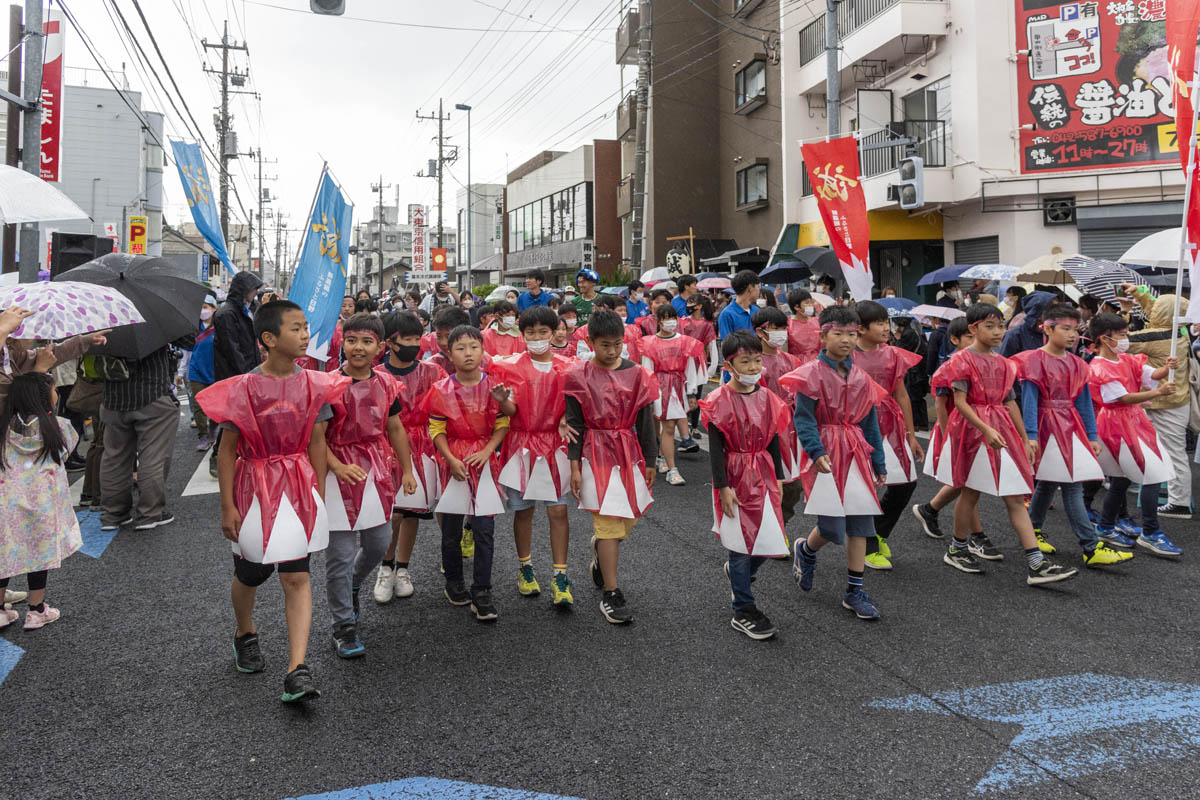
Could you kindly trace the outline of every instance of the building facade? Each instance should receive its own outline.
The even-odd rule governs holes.
[[[491,282],[497,282],[503,266],[504,236],[504,184],[472,184],[469,193],[466,187],[457,191],[456,240],[457,245],[455,279],[460,288]]]
[[[1173,132],[1170,79],[1165,52],[1165,10],[1162,3],[1103,3],[1018,0],[1003,3],[968,0],[843,0],[839,6],[840,131],[859,136],[861,173],[872,226],[871,263],[878,282],[917,298],[916,282],[923,273],[944,264],[1003,263],[1017,265],[1055,251],[1112,259],[1148,233],[1179,225],[1183,184]],[[824,0],[787,0],[781,6],[784,168],[782,176],[786,217],[777,250],[828,242],[800,157],[799,143],[827,135]],[[924,159],[923,208],[903,212],[889,195],[899,161],[910,154]]]
[[[356,227],[354,244],[358,247],[355,263],[356,288],[366,287],[376,294],[382,285],[383,290],[390,291],[404,286],[405,273],[412,269],[413,242],[412,205],[405,209],[398,205],[371,206],[372,218]],[[447,249],[448,266],[452,268],[456,265],[457,231],[448,227],[441,230],[441,246]],[[427,260],[429,248],[438,247],[436,225],[428,225],[426,229]],[[380,284],[380,249],[383,255],[383,276]],[[433,268],[427,262],[426,269]]]

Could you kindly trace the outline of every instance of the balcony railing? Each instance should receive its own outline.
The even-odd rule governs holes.
[[[907,120],[895,123],[888,129],[883,129],[862,135],[859,139],[860,174],[864,179],[895,171],[908,151],[908,146],[900,144],[863,150],[865,146],[884,144],[896,138],[916,138],[915,154],[923,159],[925,167],[947,167],[948,133],[945,120]],[[814,193],[806,170],[802,170],[801,196],[809,196]]]
[[[640,33],[640,16],[638,11],[631,9],[623,17],[617,31],[616,40],[616,64],[621,65],[628,65],[637,63],[639,37]]]
[[[637,111],[635,94],[631,91],[623,99],[617,109],[617,139],[623,139],[633,133],[635,128]]]
[[[632,176],[625,176],[618,185],[617,190],[617,211],[618,219],[630,215],[632,210]]]
[[[842,0],[838,7],[837,13],[839,37],[844,37],[862,27],[874,18],[902,0]],[[800,66],[804,65],[824,55],[825,49],[825,18],[822,14],[813,22],[800,31]]]

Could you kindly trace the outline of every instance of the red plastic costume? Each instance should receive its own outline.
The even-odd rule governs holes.
[[[624,346],[622,350],[622,357],[640,363],[640,345],[643,334],[640,328],[636,325],[625,325],[624,332]],[[580,344],[580,358],[590,358],[591,350],[587,342],[588,326],[584,325],[576,330],[572,338]]]
[[[1039,445],[1035,474],[1037,480],[1070,483],[1103,479],[1103,472],[1089,445],[1086,431],[1074,403],[1088,384],[1089,366],[1080,358],[1072,353],[1060,358],[1038,349],[1015,354],[1011,359],[1017,366],[1019,379],[1036,385],[1039,392],[1037,425]]]
[[[816,359],[821,350],[820,335],[820,327],[817,319],[813,317],[802,316],[792,318],[788,324],[788,343],[789,353],[800,359],[802,364]]]
[[[879,515],[881,511],[874,486],[874,473],[870,458],[871,448],[858,424],[875,408],[877,394],[873,382],[863,370],[853,366],[845,378],[834,368],[822,361],[817,360],[806,363],[781,378],[779,383],[785,392],[804,395],[816,401],[815,415],[822,444],[830,460],[832,473],[820,473],[812,459],[802,449],[800,456],[801,477],[807,499],[805,513],[812,515],[839,516]]]
[[[712,323],[704,319],[696,320],[690,317],[680,317],[679,321],[678,332],[698,340],[706,348],[717,339],[716,332]]]
[[[1120,382],[1129,394],[1144,391],[1142,377],[1147,358],[1145,354],[1132,355],[1120,353],[1120,362],[1114,362],[1098,356],[1090,362],[1089,381],[1093,401],[1097,406],[1097,430],[1102,447],[1099,461],[1105,475],[1127,478],[1136,483],[1146,484],[1160,483],[1172,479],[1175,474],[1173,464],[1144,409],[1138,404],[1125,405],[1119,402],[1103,403],[1101,387],[1112,382]]]
[[[328,448],[341,463],[357,465],[367,473],[366,481],[355,483],[340,482],[332,472],[328,471],[325,494],[330,529],[340,531],[359,531],[379,526],[389,522],[398,484],[395,477],[401,472],[387,433],[388,411],[403,389],[383,367],[377,367],[369,379],[353,383],[341,396],[331,403],[334,414],[326,433]]]
[[[434,384],[446,377],[446,373],[433,360],[418,362],[413,371],[405,375],[390,375],[400,388],[401,416],[409,441],[412,469],[417,485],[417,491],[411,495],[405,495],[401,489],[396,493],[393,503],[394,507],[421,512],[431,511],[440,495],[441,486],[438,454],[428,434],[428,414],[424,403],[426,395]],[[394,485],[400,487],[399,463],[393,477]]]
[[[306,453],[315,421],[322,406],[337,399],[350,385],[351,379],[340,374],[303,370],[284,379],[256,373],[240,375],[219,382],[197,394],[196,401],[214,423],[230,422],[238,428],[239,434],[233,492],[235,504],[242,519],[238,542],[233,544],[233,551],[251,562],[268,564],[299,559],[327,547],[329,528],[325,506],[318,493],[315,473]]]
[[[651,315],[637,318],[633,324],[640,329],[640,333],[644,336],[648,336],[655,335],[658,330],[658,322],[655,316]]]
[[[440,352],[425,360],[439,367],[445,375],[452,375],[456,373],[456,369],[448,356]],[[480,368],[482,372],[487,372],[492,368],[493,359],[487,352],[483,352]]]
[[[419,348],[417,356],[418,360],[424,360],[440,353],[440,349],[438,345],[436,332],[430,332],[420,337]]]
[[[781,420],[779,431],[781,455],[784,468],[784,483],[790,483],[800,477],[798,441],[794,425],[794,411],[795,395],[784,390],[780,384],[780,378],[802,365],[799,359],[784,351],[779,351],[773,355],[763,354],[763,374],[759,384],[772,392],[787,404],[789,411],[785,420]]]
[[[724,517],[718,489],[713,489],[714,529],[726,549],[754,556],[780,556],[788,554],[788,545],[784,534],[780,492],[772,457],[766,450],[772,439],[782,435],[784,418],[791,416],[789,406],[772,392],[761,388],[749,394],[741,394],[724,385],[708,395],[700,403],[702,424],[718,428],[724,438],[725,467],[729,486],[733,491],[738,504],[732,517]]]
[[[696,340],[681,334],[676,334],[670,338],[664,338],[657,335],[643,337],[639,348],[642,366],[652,371],[658,382],[660,391],[656,414],[659,419],[685,419],[688,412],[688,398],[706,381],[706,364],[703,346]]]
[[[336,372],[340,365],[340,360],[343,336],[343,321],[339,319],[335,326],[335,330],[332,335],[330,345],[324,367],[325,372]]]
[[[658,381],[646,370],[636,366],[622,370],[606,370],[587,360],[572,365],[566,373],[564,393],[580,402],[586,424],[581,460],[582,482],[579,509],[609,516],[637,519],[647,510],[653,501],[645,479],[645,462],[634,428],[637,416],[641,409],[654,403],[659,393]]]
[[[489,393],[499,382],[486,373],[480,382],[473,386],[462,385],[454,376],[446,377],[434,385],[426,395],[425,405],[428,415],[445,419],[447,444],[452,455],[461,460],[486,446],[492,435],[496,419],[500,415],[498,402]],[[468,467],[468,479],[464,481],[455,480],[445,459],[438,458],[442,492],[435,509],[439,513],[492,516],[505,512],[505,506],[497,484],[500,468],[498,453],[493,452],[486,467]]]
[[[953,354],[937,372],[937,380],[947,387],[959,380],[968,383],[967,402],[983,423],[999,432],[1005,440],[1005,447],[998,449],[987,447],[981,432],[964,418],[952,404],[949,413],[946,448],[951,456],[951,481],[946,485],[971,488],[990,495],[1003,496],[1031,494],[1033,490],[1032,468],[1026,456],[1024,435],[1016,428],[1004,402],[1012,390],[1017,373],[1016,364],[999,355],[978,353],[972,347]]]
[[[527,352],[511,361],[497,361],[491,375],[512,389],[518,413],[510,418],[510,430],[504,442],[499,483],[521,492],[523,499],[555,502],[569,491],[569,467],[565,443],[559,434],[559,424],[565,413],[565,374],[571,363],[569,359],[555,355],[549,372],[541,372],[533,363]]]
[[[953,480],[952,465],[953,459],[946,449],[949,441],[943,426],[935,422],[931,429],[923,469],[923,473],[945,484],[952,484]],[[948,381],[943,380],[946,374],[940,366],[930,379],[931,387],[935,397],[935,405],[938,400],[938,389],[943,390],[948,393],[943,396],[951,409],[953,407],[952,392]]]
[[[871,351],[856,350],[853,355],[854,363],[865,371],[884,391],[877,409],[877,415],[887,466],[887,484],[892,485],[909,483],[917,480],[918,474],[915,460],[907,439],[907,429],[902,410],[893,394],[898,387],[902,387],[905,376],[910,369],[922,361],[922,357],[902,348],[883,344]]]
[[[495,358],[504,358],[522,353],[526,350],[524,340],[521,335],[509,335],[490,327],[483,331],[483,348],[485,352]]]

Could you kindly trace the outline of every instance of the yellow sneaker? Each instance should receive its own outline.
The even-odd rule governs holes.
[[[554,605],[559,606],[569,606],[573,605],[573,596],[571,592],[571,583],[565,572],[559,572],[554,574],[552,582],[552,600]]]
[[[1035,534],[1039,550],[1044,554],[1055,554],[1057,551],[1056,547],[1047,540],[1042,533],[1041,530],[1035,530]]]
[[[540,587],[536,579],[533,566],[528,564],[520,567],[518,575],[518,589],[520,593],[525,596],[537,596],[540,592]]]
[[[881,552],[877,552],[866,555],[865,563],[868,568],[879,570],[891,570],[893,566],[889,559]]]
[[[892,558],[892,553],[886,539],[877,536],[878,546],[878,552],[883,556],[888,559]]]
[[[1083,560],[1085,565],[1089,567],[1097,567],[1117,564],[1133,559],[1134,553],[1125,551],[1119,551],[1109,547],[1100,541],[1090,556],[1085,553]]]
[[[461,549],[462,557],[467,558],[473,558],[475,551],[475,546],[472,529],[468,525],[464,525],[461,540]]]

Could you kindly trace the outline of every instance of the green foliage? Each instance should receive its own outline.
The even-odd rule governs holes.
[[[488,283],[473,287],[473,293],[478,297],[485,300],[489,294],[497,287],[497,284],[492,283]]]
[[[626,266],[617,266],[609,276],[601,276],[601,285],[606,286],[626,286],[632,281],[634,277],[630,268]]]

